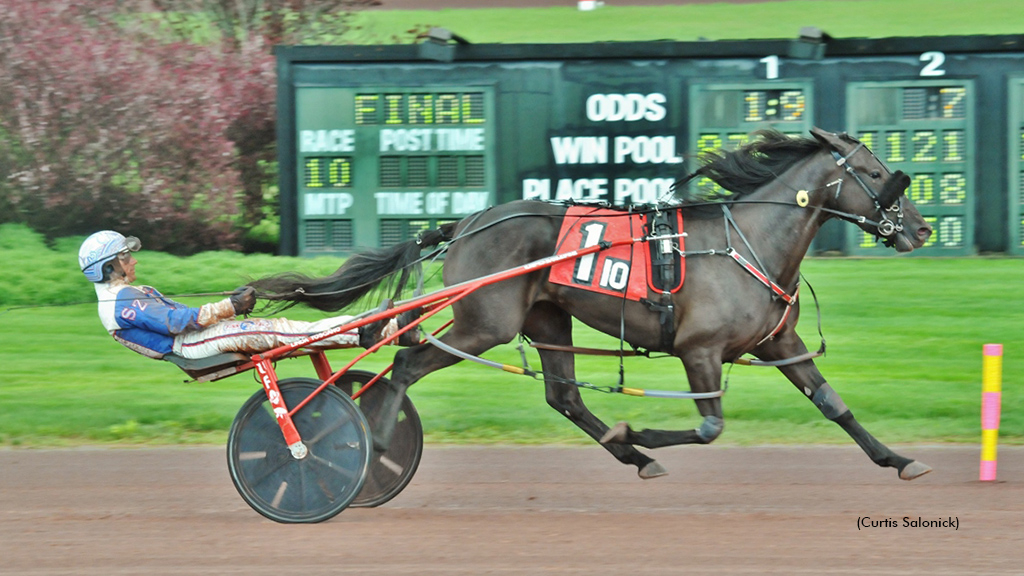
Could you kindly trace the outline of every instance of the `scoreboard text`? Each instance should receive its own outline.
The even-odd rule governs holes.
[[[698,167],[701,151],[734,149],[748,142],[754,132],[767,128],[805,138],[812,127],[855,135],[892,169],[904,171],[911,181],[906,193],[935,231],[916,256],[962,256],[981,252],[1024,252],[1024,35],[996,35],[884,38],[835,38],[826,35],[768,40],[570,44],[450,44],[444,60],[422,46],[278,46],[278,121],[282,254],[346,254],[364,247],[382,247],[414,237],[421,230],[515,199],[637,205],[678,199],[677,181]],[[810,249],[816,253],[883,255],[889,250],[857,226],[834,219],[823,226]],[[721,193],[707,178],[691,181],[689,194]]]
[[[298,101],[308,100],[307,107],[297,114],[298,169],[297,174],[302,223],[299,241],[304,252],[344,252],[354,249],[354,238],[375,235],[378,245],[388,245],[412,237],[421,230],[482,209],[493,203],[493,137],[488,120],[491,94],[485,89],[431,90],[378,90],[338,88],[301,88],[296,91]]]
[[[913,83],[853,83],[848,88],[849,131],[863,142],[894,171],[902,170],[912,178],[907,195],[934,229],[933,233],[921,254],[966,254],[972,249],[968,241],[973,235],[973,215],[971,193],[974,174],[967,159],[973,155],[973,125],[971,84],[917,81]],[[881,253],[885,249],[869,234],[861,231],[848,240],[848,251],[859,254]]]

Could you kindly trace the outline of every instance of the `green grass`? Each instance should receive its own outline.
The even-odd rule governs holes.
[[[1024,442],[1024,401],[1022,391],[1024,336],[1019,326],[1024,305],[1024,261],[1010,258],[920,259],[895,257],[879,259],[822,258],[805,261],[804,272],[820,296],[829,354],[817,364],[865,426],[885,442],[976,442],[979,437],[981,346],[996,341],[1005,345],[1002,440],[1014,443]],[[0,225],[0,245],[5,261],[33,264],[7,268],[0,285],[0,445],[41,446],[119,443],[222,443],[235,412],[259,386],[248,373],[210,384],[183,384],[184,375],[168,363],[146,359],[113,342],[98,322],[94,304],[2,311],[19,303],[94,301],[94,292],[75,267],[78,239],[65,239],[52,251],[22,226]],[[589,443],[580,431],[545,404],[542,383],[465,362],[431,375],[413,387],[410,394],[421,414],[428,441],[460,443]],[[731,371],[724,406],[727,430],[718,441],[726,444],[850,442],[774,369],[736,366]],[[183,259],[143,250],[139,255],[139,278],[170,293],[231,289],[247,276],[285,269],[321,274],[335,269],[339,261],[211,253]],[[605,421],[627,420],[640,427],[689,428],[699,423],[691,401],[627,397],[583,391],[587,403]],[[678,360],[633,358],[626,361],[626,385],[649,389],[687,389]],[[617,361],[609,358],[580,357],[578,377],[599,385],[617,384]],[[617,340],[579,328],[576,342],[582,346],[616,347]],[[313,376],[309,362],[299,359],[280,363],[281,376]],[[518,365],[520,355],[512,344],[486,353],[489,359]],[[818,343],[810,300],[800,329],[812,349]],[[387,364],[391,354],[376,354],[358,367],[377,370]],[[303,319],[319,318],[322,314],[294,308],[287,316]],[[329,355],[336,367],[353,353],[336,350]],[[537,354],[528,352],[529,363],[539,368]]]
[[[1024,13],[1018,0],[988,0],[972,4],[964,0],[799,0],[741,4],[719,3],[664,6],[622,7],[609,0],[605,6],[593,11],[581,12],[570,1],[565,8],[491,8],[467,10],[384,10],[363,12],[357,15],[358,29],[344,39],[351,43],[377,43],[392,38],[407,38],[405,31],[416,27],[439,26],[447,28],[476,43],[560,43],[622,41],[775,38],[794,38],[802,26],[817,26],[836,38],[944,35],[1024,34]]]

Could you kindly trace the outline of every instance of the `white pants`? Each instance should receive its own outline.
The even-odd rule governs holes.
[[[240,320],[221,321],[201,330],[176,335],[173,348],[174,353],[185,358],[197,359],[227,352],[238,352],[252,354],[263,352],[325,331],[350,321],[351,316],[340,316],[312,322],[296,321],[283,318],[259,318]],[[343,348],[357,346],[359,341],[358,330],[351,330],[311,344],[309,348]]]

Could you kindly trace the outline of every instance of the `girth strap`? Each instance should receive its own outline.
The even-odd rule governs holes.
[[[676,327],[675,326],[675,317],[671,294],[667,292],[662,292],[660,303],[646,298],[641,299],[640,302],[645,305],[651,310],[659,313],[659,322],[661,327],[660,342],[660,348],[662,352],[671,353],[674,345]]]

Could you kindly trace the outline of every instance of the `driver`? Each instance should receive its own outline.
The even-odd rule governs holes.
[[[86,278],[94,283],[99,302],[98,309],[101,322],[116,341],[136,352],[158,360],[171,353],[190,359],[199,359],[225,352],[260,353],[330,329],[350,321],[352,316],[338,316],[313,322],[295,321],[282,318],[259,318],[235,320],[236,316],[251,313],[256,303],[255,290],[249,286],[238,289],[230,298],[193,308],[169,299],[150,286],[134,286],[136,260],[132,253],[142,248],[139,239],[132,236],[126,237],[115,231],[105,230],[93,234],[84,241],[79,250],[79,265]],[[309,345],[317,348],[369,347],[405,325],[393,318],[342,333]],[[421,338],[417,328],[407,332],[398,339],[400,345],[416,345]]]

